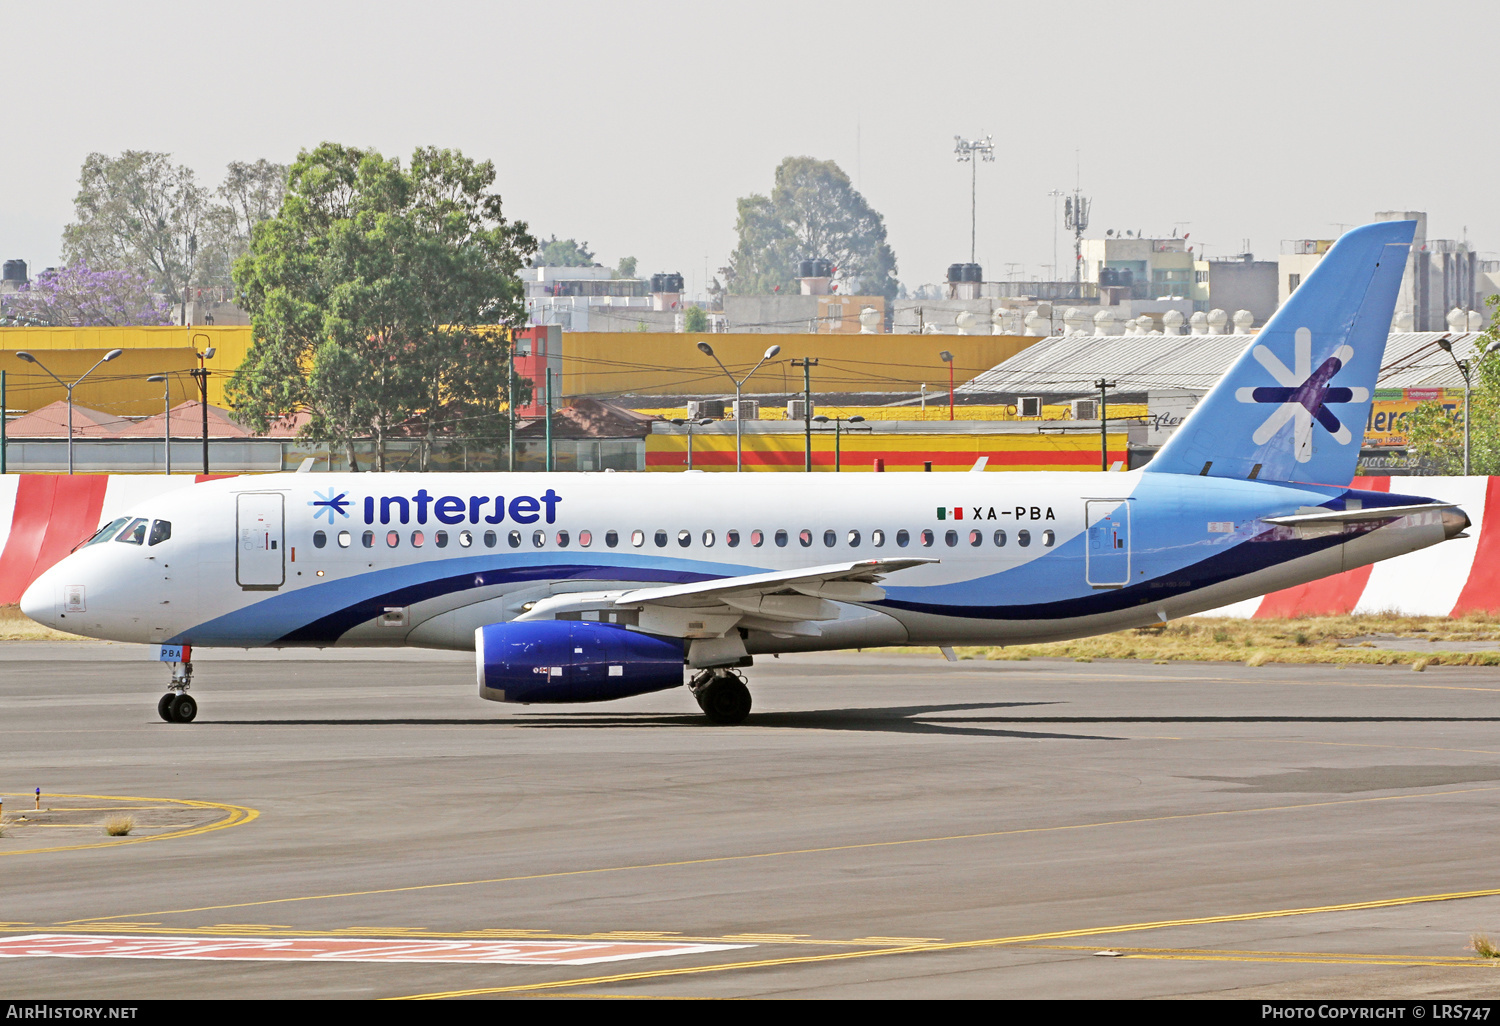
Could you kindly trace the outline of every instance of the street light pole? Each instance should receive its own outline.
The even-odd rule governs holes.
[[[949,373],[950,383],[949,394],[950,392],[950,421],[954,421],[954,399],[953,354],[949,351],[944,351],[940,352],[940,359],[947,364]]]
[[[73,389],[79,384],[104,362],[111,361],[123,354],[123,349],[116,348],[108,352],[82,375],[71,384],[66,383],[42,364],[28,351],[18,351],[15,355],[19,358],[38,367],[64,387],[67,393],[68,415],[68,438],[67,442],[68,474],[72,475],[74,471],[73,420]]]
[[[165,474],[171,475],[171,467],[170,440],[171,436],[170,425],[170,380],[168,374],[157,374],[147,378],[147,382],[160,382],[164,384],[164,419],[165,423],[164,430]]]
[[[687,470],[692,471],[694,467],[693,450],[693,429],[695,425],[699,426],[706,425],[713,421],[709,418],[702,418],[697,420],[678,418],[674,418],[669,422],[677,426],[687,426]]]
[[[812,472],[812,456],[811,433],[812,411],[810,380],[810,368],[819,364],[819,358],[800,358],[791,360],[792,367],[801,367],[804,371],[804,398],[805,460],[804,471],[808,473]]]
[[[845,419],[836,417],[832,418],[821,415],[812,419],[821,424],[825,424],[832,420],[835,426],[835,473],[841,472],[841,426]],[[847,419],[848,424],[859,423],[865,420],[864,416],[857,415]]]
[[[1446,335],[1436,342],[1453,360],[1464,381],[1464,416],[1463,472],[1466,477],[1470,474],[1470,419],[1471,363],[1468,359],[1460,360],[1453,355],[1451,337]]]
[[[736,427],[736,473],[742,472],[742,437],[741,390],[743,386],[764,363],[779,354],[781,346],[771,345],[765,352],[762,358],[743,379],[736,380],[716,355],[709,343],[699,341],[696,346],[700,351],[714,360],[735,386],[735,401],[734,416]]]
[[[1099,389],[1101,394],[1100,416],[1101,450],[1101,471],[1108,471],[1107,426],[1107,390],[1116,386],[1116,382],[1106,380],[1102,378],[1095,381],[1095,387]]]

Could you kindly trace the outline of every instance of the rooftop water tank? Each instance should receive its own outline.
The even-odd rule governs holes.
[[[24,260],[16,259],[5,260],[3,267],[3,281],[23,282],[27,281],[27,266]]]

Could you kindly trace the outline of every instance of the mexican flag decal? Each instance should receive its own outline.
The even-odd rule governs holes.
[[[963,519],[963,507],[937,507],[937,520],[943,520],[950,519],[955,520],[959,520]]]

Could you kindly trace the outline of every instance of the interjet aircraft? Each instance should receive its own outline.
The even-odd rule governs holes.
[[[475,651],[480,698],[511,703],[598,702],[687,685],[710,722],[739,724],[752,708],[743,673],[758,655],[890,646],[1006,645],[1067,639],[1168,621],[1433,545],[1463,532],[1469,518],[1442,500],[1349,488],[1415,223],[1384,221],[1343,235],[1146,467],[1131,472],[809,476],[790,474],[280,474],[219,480],[168,493],[109,523],[29,586],[21,609],[38,622],[79,635],[155,645],[172,676],[158,713],[171,723],[194,720],[191,650],[196,647],[418,647]]]

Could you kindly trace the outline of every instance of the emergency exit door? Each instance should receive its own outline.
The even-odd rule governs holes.
[[[1130,582],[1131,563],[1129,504],[1125,500],[1112,499],[1108,500],[1087,500],[1086,505],[1087,539],[1086,552],[1086,582],[1096,588],[1122,587]]]
[[[237,581],[244,590],[278,590],[285,581],[284,522],[283,495],[279,493],[240,493],[238,497],[236,571]]]

